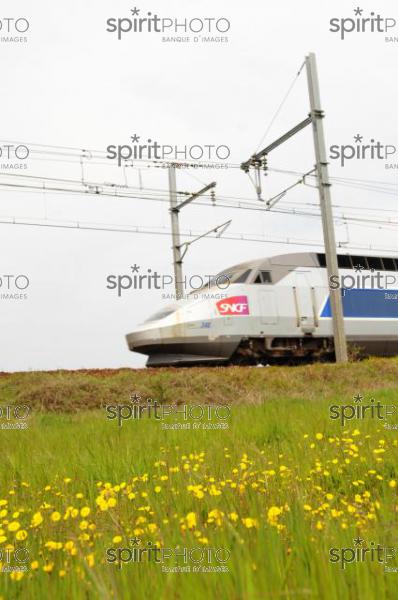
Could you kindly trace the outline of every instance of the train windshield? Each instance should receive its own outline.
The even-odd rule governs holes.
[[[235,283],[245,283],[248,279],[251,273],[251,269],[230,269],[221,272],[214,276],[209,279],[206,284],[190,293],[190,295],[196,293],[201,292],[212,287],[216,286],[221,289],[227,289],[230,284]]]

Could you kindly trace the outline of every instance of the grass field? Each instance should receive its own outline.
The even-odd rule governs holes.
[[[340,419],[330,419],[330,406],[398,405],[398,360],[375,359],[345,366],[319,365],[291,368],[170,369],[6,374],[0,375],[0,394],[3,411],[0,436],[2,464],[0,475],[0,545],[3,567],[27,566],[27,571],[0,572],[0,596],[5,599],[24,598],[118,599],[122,598],[207,599],[322,598],[335,600],[396,598],[398,572],[385,571],[398,566],[392,549],[398,548],[398,457],[397,416],[389,418],[390,429],[369,411],[363,419],[352,418],[342,425]],[[138,402],[129,402],[131,394],[139,394],[141,406],[148,406],[149,397],[163,407],[178,404],[179,412],[159,419],[145,409],[138,420]],[[22,421],[4,407],[30,406],[27,429],[5,428]],[[133,415],[117,424],[105,407],[125,405],[123,415]],[[230,411],[216,413],[214,408],[201,419],[199,405],[227,405]],[[165,429],[177,423],[190,429]],[[191,405],[191,414],[184,416],[184,405]]]

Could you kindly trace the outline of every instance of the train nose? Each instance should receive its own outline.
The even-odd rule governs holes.
[[[154,329],[137,330],[126,335],[126,340],[130,351],[132,351],[145,354],[149,354],[148,350],[159,344],[161,340],[161,332],[159,328],[152,328]]]

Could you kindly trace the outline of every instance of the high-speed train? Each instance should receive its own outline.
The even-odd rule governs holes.
[[[220,273],[205,287],[162,309],[126,336],[129,350],[148,355],[147,366],[163,366],[290,363],[315,360],[330,360],[334,358],[330,297],[330,288],[340,283],[347,343],[354,344],[366,354],[389,355],[398,354],[398,257],[358,256],[344,254],[338,255],[339,281],[328,282],[325,254],[308,252],[280,255],[238,264]]]

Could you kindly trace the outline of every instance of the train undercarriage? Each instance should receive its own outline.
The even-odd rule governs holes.
[[[334,353],[333,340],[329,338],[315,338],[311,335],[303,337],[281,338],[244,338],[231,353],[226,353],[222,356],[218,355],[212,356],[204,352],[198,353],[198,349],[192,347],[184,349],[180,345],[173,350],[169,345],[166,351],[150,355],[147,363],[147,367],[178,366],[229,366],[236,365],[245,366],[268,365],[287,365],[302,364],[314,362],[328,362],[334,360]]]
[[[285,338],[249,338],[242,340],[228,362],[235,365],[296,364],[301,364],[315,361],[322,362],[334,361],[334,347],[332,338],[316,338],[310,336]]]

